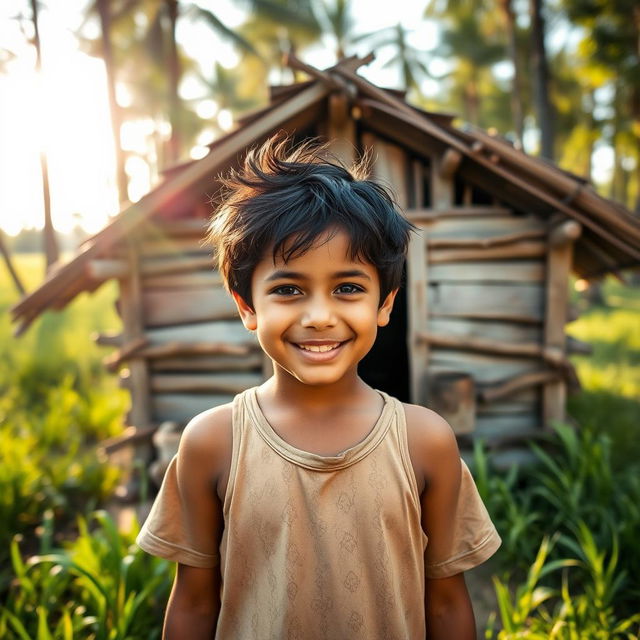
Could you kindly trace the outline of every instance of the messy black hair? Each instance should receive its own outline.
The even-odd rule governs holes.
[[[412,225],[398,212],[390,195],[382,186],[366,178],[366,157],[350,170],[330,158],[327,147],[314,139],[296,145],[289,137],[277,135],[247,153],[241,169],[233,171],[222,180],[221,203],[211,220],[209,238],[215,247],[219,270],[229,291],[238,293],[248,305],[252,306],[251,281],[256,266],[269,251],[275,260],[279,256],[285,262],[308,251],[323,234],[344,231],[349,237],[351,258],[368,262],[376,267],[380,280],[380,305],[390,292],[400,286],[405,257]]]

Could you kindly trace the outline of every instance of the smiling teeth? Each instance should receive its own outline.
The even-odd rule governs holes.
[[[338,347],[340,343],[335,343],[331,345],[299,345],[302,349],[314,352],[326,352],[334,349]]]

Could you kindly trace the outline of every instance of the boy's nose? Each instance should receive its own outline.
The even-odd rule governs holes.
[[[331,304],[322,299],[316,298],[311,298],[304,309],[301,322],[304,327],[311,328],[320,329],[336,325],[336,318]]]

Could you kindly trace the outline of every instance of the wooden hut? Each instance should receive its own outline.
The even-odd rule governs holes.
[[[208,156],[171,169],[161,184],[84,244],[71,261],[56,268],[42,285],[16,305],[12,312],[21,332],[46,308],[60,309],[82,291],[91,291],[115,277],[120,285],[119,311],[123,321],[123,335],[100,337],[101,342],[116,347],[107,364],[120,373],[132,399],[128,433],[120,442],[145,441],[163,422],[181,426],[198,411],[229,401],[235,393],[261,382],[270,370],[252,336],[244,330],[213,266],[209,248],[202,242],[218,175],[239,164],[244,152],[280,130],[298,137],[321,136],[331,140],[334,152],[348,163],[360,151],[372,149],[374,176],[391,187],[403,212],[419,229],[412,239],[406,267],[406,286],[400,294],[392,324],[380,332],[378,343],[362,365],[362,376],[373,384],[411,402],[430,404],[448,417],[465,450],[479,437],[502,453],[504,463],[512,459],[522,441],[542,433],[552,421],[565,418],[565,397],[572,370],[567,358],[571,345],[564,332],[568,314],[568,285],[571,270],[587,280],[640,263],[640,223],[627,210],[601,197],[583,180],[547,162],[525,155],[503,140],[480,130],[455,128],[449,115],[430,113],[408,106],[397,92],[379,89],[356,74],[363,61],[352,57],[323,72],[293,60],[293,64],[309,72],[310,81],[273,89],[269,106],[242,119],[234,130],[211,145]]]

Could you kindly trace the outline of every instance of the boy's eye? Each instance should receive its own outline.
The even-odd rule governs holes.
[[[292,285],[283,285],[277,287],[273,289],[271,293],[282,296],[292,296],[301,294],[300,290],[296,287]]]
[[[335,291],[339,294],[349,294],[360,293],[364,291],[363,288],[357,285],[349,283],[339,285]]]

